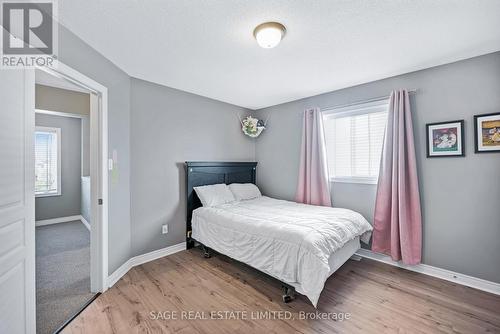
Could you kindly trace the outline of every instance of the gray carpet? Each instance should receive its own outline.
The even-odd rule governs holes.
[[[79,221],[36,227],[36,296],[37,318],[37,334],[51,334],[84,305],[94,295],[90,291],[90,231]]]

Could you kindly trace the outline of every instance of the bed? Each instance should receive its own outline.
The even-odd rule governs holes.
[[[203,247],[208,257],[208,249],[212,249],[220,253],[251,266],[281,281],[284,293],[283,300],[287,302],[293,299],[295,291],[307,296],[313,305],[317,305],[321,292],[328,277],[350,258],[360,247],[360,240],[367,242],[370,236],[371,226],[360,214],[347,209],[320,207],[296,203],[263,196],[251,199],[232,202],[210,207],[203,207],[193,188],[200,186],[224,183],[255,183],[256,163],[236,162],[187,162],[187,247],[191,249],[197,242]]]

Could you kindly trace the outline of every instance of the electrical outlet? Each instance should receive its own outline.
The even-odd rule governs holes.
[[[168,224],[164,224],[166,225],[162,225],[162,234],[167,234],[168,232]]]

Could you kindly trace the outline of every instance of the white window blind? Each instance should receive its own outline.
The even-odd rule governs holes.
[[[61,194],[60,145],[61,137],[59,128],[40,127],[36,127],[35,138],[35,193],[37,197],[46,196],[53,196]]]
[[[378,178],[381,154],[387,119],[388,100],[384,100],[324,111],[324,124],[329,174],[332,181],[360,183],[376,183]]]

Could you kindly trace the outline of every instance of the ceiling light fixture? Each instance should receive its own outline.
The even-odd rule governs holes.
[[[259,45],[263,48],[272,48],[278,45],[285,34],[286,30],[285,26],[277,22],[267,22],[259,25],[255,28],[253,33],[256,40]]]

